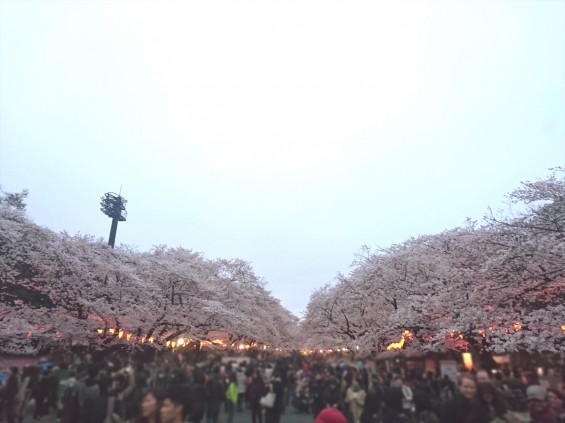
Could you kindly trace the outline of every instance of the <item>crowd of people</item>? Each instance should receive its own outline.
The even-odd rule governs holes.
[[[282,416],[291,406],[317,423],[497,423],[505,422],[565,423],[565,385],[562,377],[554,386],[544,387],[537,380],[510,373],[491,373],[485,370],[474,372],[461,372],[457,381],[428,372],[405,372],[402,368],[368,370],[364,365],[296,355],[285,357],[230,361],[215,355],[200,361],[174,354],[158,354],[150,360],[136,360],[126,355],[115,355],[96,358],[87,353],[83,358],[77,356],[56,360],[49,366],[12,367],[1,387],[2,409],[0,420],[9,423],[22,423],[25,418],[39,421],[45,416],[55,414],[61,423],[203,423],[233,422],[234,414],[248,408],[251,423],[279,423]]]

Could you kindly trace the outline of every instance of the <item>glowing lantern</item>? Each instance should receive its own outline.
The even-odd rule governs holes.
[[[387,346],[387,350],[391,350],[402,349],[404,345],[405,341],[404,337],[403,336],[399,342],[394,342],[390,344]]]
[[[565,325],[561,325],[561,328],[564,333],[565,333]]]
[[[176,342],[174,341],[171,342],[171,347],[174,348],[175,348],[176,344]]]
[[[183,338],[179,338],[177,341],[177,343],[179,346],[183,346],[185,344],[185,340]]]
[[[472,371],[473,367],[473,359],[471,353],[467,352],[464,352],[462,353],[463,363],[465,367],[468,371]]]
[[[154,338],[152,337],[150,337],[149,340],[150,343],[154,343]]]
[[[240,345],[239,348],[241,350],[243,350],[245,348],[244,345]]]
[[[405,343],[406,338],[410,340],[414,337],[413,336],[411,332],[407,330],[404,330],[402,334],[401,340],[398,342],[394,342],[390,344],[387,346],[387,350],[398,350],[403,348]],[[358,346],[357,349],[359,348]]]
[[[171,343],[170,341],[166,341],[166,347],[169,347]]]
[[[114,334],[115,333],[115,329],[113,328],[111,328],[107,331],[111,334]]]
[[[124,332],[123,330],[119,330],[118,334],[118,338],[121,339],[123,337],[124,333]]]
[[[100,334],[104,333],[103,332],[103,329],[97,329],[97,333]]]
[[[142,343],[144,343],[146,339],[145,337],[142,337],[140,341]]]
[[[133,334],[129,333],[126,335],[126,340],[129,342],[131,339],[132,335]]]
[[[225,342],[219,339],[216,339],[211,341],[213,345],[217,345],[222,347],[226,347],[227,346]]]

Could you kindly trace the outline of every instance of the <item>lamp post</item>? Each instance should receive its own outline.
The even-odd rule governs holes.
[[[115,243],[118,221],[126,221],[127,215],[125,207],[127,200],[117,194],[110,192],[101,197],[101,211],[109,217],[112,218],[112,224],[108,243],[113,249]]]

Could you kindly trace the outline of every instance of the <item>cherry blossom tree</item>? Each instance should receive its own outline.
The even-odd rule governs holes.
[[[251,265],[241,260],[208,260],[203,255],[183,248],[156,247],[147,252],[138,252],[125,247],[113,249],[89,236],[58,234],[32,223],[21,208],[4,203],[0,209],[0,350],[4,352],[31,352],[55,346],[82,345],[103,348],[125,340],[163,345],[181,335],[198,340],[208,340],[211,332],[225,332],[233,341],[260,342],[279,347],[292,342],[297,321],[265,288],[265,282],[255,275]]]
[[[335,285],[326,287],[313,293],[302,326],[312,344],[318,342],[320,346],[352,344],[364,349],[380,351],[392,343],[422,350],[473,349],[500,351],[529,350],[560,351],[565,350],[565,337],[561,327],[565,322],[563,307],[565,300],[564,260],[565,254],[565,183],[562,169],[557,169],[546,180],[527,182],[509,195],[512,204],[520,204],[521,213],[496,217],[491,213],[481,226],[469,221],[466,226],[434,235],[419,237],[391,247],[374,251],[364,249],[347,277],[339,275]],[[397,342],[404,331],[403,343]]]

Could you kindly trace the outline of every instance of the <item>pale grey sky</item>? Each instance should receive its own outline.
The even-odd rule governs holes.
[[[312,290],[333,279],[337,271],[347,272],[354,254],[363,244],[386,246],[420,234],[434,233],[462,224],[466,217],[481,219],[488,206],[501,207],[506,194],[523,180],[546,176],[548,168],[565,162],[565,2],[556,0],[504,1],[178,1],[18,1],[0,0],[0,183],[5,191],[30,190],[29,215],[36,222],[57,231],[79,232],[107,238],[111,222],[98,209],[101,194],[121,189],[128,202],[128,221],[119,225],[117,241],[145,249],[159,243],[202,251],[207,257],[237,257],[250,261],[282,303],[297,315],[305,308]]]

